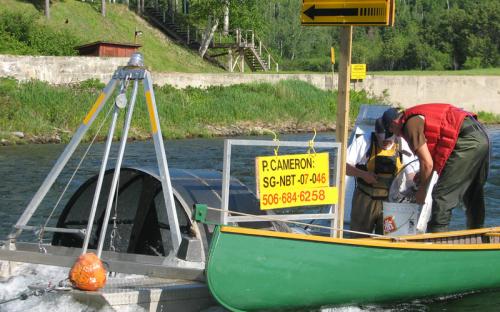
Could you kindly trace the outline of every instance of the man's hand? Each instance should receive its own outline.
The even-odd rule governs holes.
[[[377,182],[377,175],[375,173],[371,172],[365,171],[361,178],[366,182],[369,184],[373,184]]]
[[[416,193],[416,203],[422,205],[425,203],[426,191],[426,189],[421,187],[420,186]]]

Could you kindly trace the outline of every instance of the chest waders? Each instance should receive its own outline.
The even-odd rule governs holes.
[[[393,144],[392,148],[388,150],[385,150],[377,146],[377,141],[375,136],[372,132],[371,145],[367,153],[368,160],[366,165],[356,165],[357,168],[375,173],[377,176],[377,182],[373,184],[369,184],[361,178],[356,178],[356,187],[361,191],[373,199],[378,200],[386,199],[388,196],[390,187],[394,178],[402,167],[401,155],[398,144]]]

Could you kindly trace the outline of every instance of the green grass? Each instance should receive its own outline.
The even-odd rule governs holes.
[[[93,3],[72,0],[58,1],[53,1],[51,5],[51,17],[48,22],[43,15],[43,11],[39,11],[34,5],[27,1],[5,0],[0,0],[0,6],[7,11],[22,13],[27,15],[35,13],[38,17],[38,26],[42,29],[48,29],[53,32],[67,32],[77,39],[77,45],[98,41],[134,42],[134,33],[136,28],[142,31],[143,35],[138,38],[138,43],[142,45],[140,51],[144,54],[146,64],[155,71],[204,72],[217,72],[221,70],[204,61],[193,52],[187,50],[173,43],[159,31],[137,16],[124,5],[107,3],[107,17],[102,17],[99,10],[100,0]],[[38,8],[44,4],[39,0]],[[9,54],[19,54],[14,52]]]
[[[207,89],[189,88],[180,91],[169,86],[157,87],[155,92],[164,138],[179,138],[214,135],[207,126],[231,126],[239,123],[273,125],[290,124],[298,128],[311,128],[318,124],[334,124],[336,117],[336,104],[337,94],[320,90],[304,82],[290,79],[273,85],[264,83],[235,85],[227,87],[212,87]],[[33,138],[43,142],[40,138],[61,137],[63,142],[67,142],[95,101],[103,85],[95,81],[86,81],[78,85],[56,87],[40,81],[33,81],[20,83],[15,80],[3,78],[0,82],[0,139],[15,140],[10,133],[18,131],[25,133],[27,139]],[[142,96],[138,96],[130,137],[141,139],[148,137],[150,130],[149,119]],[[369,97],[365,92],[351,92],[351,120],[357,116],[360,104],[381,103],[382,99]],[[92,127],[88,139],[96,133],[97,126],[106,114],[106,106]],[[101,139],[106,133],[100,133]]]
[[[500,124],[500,114],[495,114],[493,113],[480,111],[480,112],[477,113],[478,117],[478,120],[485,124]]]

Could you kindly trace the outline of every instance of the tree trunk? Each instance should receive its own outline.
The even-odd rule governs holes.
[[[219,19],[215,19],[214,23],[212,25],[211,18],[209,18],[207,25],[199,51],[200,56],[203,57],[206,53],[208,49],[209,45],[212,40],[219,23]]]
[[[50,0],[45,0],[45,17],[48,19],[50,19]]]
[[[224,2],[223,13],[223,33],[224,35],[228,35],[229,31],[229,0],[225,0]]]
[[[104,18],[106,15],[106,0],[101,0],[101,14]]]

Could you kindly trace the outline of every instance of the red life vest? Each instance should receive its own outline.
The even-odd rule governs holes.
[[[432,157],[434,163],[433,168],[439,175],[444,168],[446,162],[454,149],[461,127],[465,117],[470,116],[476,117],[476,115],[465,111],[449,104],[437,104],[434,103],[418,105],[405,110],[400,122],[404,126],[407,121],[411,116],[420,115],[424,116],[425,120],[424,133],[429,151]]]

